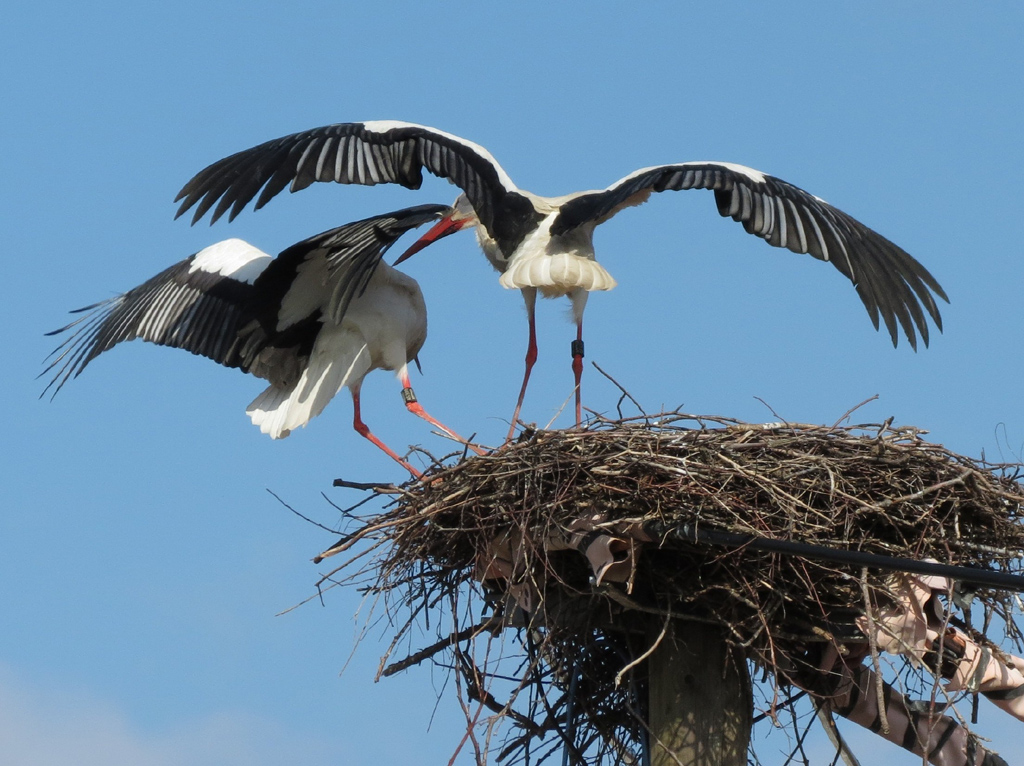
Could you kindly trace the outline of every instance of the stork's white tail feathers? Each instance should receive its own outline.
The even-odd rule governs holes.
[[[296,385],[287,388],[281,388],[271,385],[258,396],[248,405],[246,412],[250,417],[254,425],[259,426],[262,432],[269,434],[273,439],[284,438],[290,434],[290,429],[284,427],[284,422],[289,413],[289,405],[296,392]]]
[[[504,288],[519,289],[526,287],[538,287],[544,295],[561,295],[578,288],[588,291],[609,290],[615,287],[617,283],[607,271],[593,259],[568,253],[554,253],[513,259],[499,281]]]
[[[305,425],[322,411],[328,403],[340,390],[351,382],[360,381],[372,367],[366,342],[360,334],[348,329],[336,328],[332,329],[324,328],[319,335],[312,351],[308,365],[300,378],[294,385],[287,387],[270,386],[249,404],[246,411],[253,423],[273,439],[284,438],[294,429]]]

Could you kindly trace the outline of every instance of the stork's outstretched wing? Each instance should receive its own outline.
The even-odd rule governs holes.
[[[211,223],[230,210],[230,221],[259,193],[255,206],[257,210],[288,186],[293,193],[317,182],[371,185],[393,182],[414,190],[421,186],[423,170],[452,182],[466,193],[481,223],[496,240],[503,241],[521,234],[523,221],[537,216],[533,207],[487,150],[472,142],[430,127],[395,121],[374,121],[337,124],[313,129],[269,141],[215,162],[194,176],[179,193],[175,201],[181,201],[177,216],[196,206],[193,224],[212,208]]]
[[[742,223],[747,232],[765,239],[769,244],[829,261],[854,284],[877,330],[880,313],[895,345],[898,339],[897,321],[914,349],[918,332],[926,346],[930,337],[922,306],[941,331],[941,317],[932,294],[948,301],[946,294],[936,280],[918,261],[892,242],[832,205],[785,181],[741,165],[715,162],[691,162],[640,169],[604,190],[581,194],[566,202],[550,229],[554,236],[585,224],[604,222],[624,208],[644,202],[652,192],[694,189],[713,189],[719,213]]]
[[[139,338],[159,345],[180,348],[267,379],[293,378],[308,354],[324,313],[339,325],[352,300],[362,294],[385,252],[407,231],[451,211],[446,205],[421,205],[353,222],[295,244],[274,258],[238,238],[219,242],[178,263],[122,295],[75,311],[83,316],[49,335],[73,331],[50,356],[44,374],[56,371],[43,393],[53,388],[53,396],[72,377],[78,376],[91,360],[121,342]],[[298,285],[297,276],[306,264],[317,274],[327,274],[327,280]],[[268,346],[275,347],[272,355],[251,367]],[[289,320],[280,320],[284,311]]]
[[[230,239],[211,246],[170,267],[141,285],[119,296],[76,310],[83,317],[47,335],[73,331],[47,359],[49,363],[42,374],[56,370],[44,393],[52,388],[54,396],[71,377],[77,377],[92,360],[118,343],[138,338],[160,345],[183,349],[209,358],[227,367],[243,367],[238,344],[238,331],[253,318],[247,307],[254,289],[253,281],[271,261],[272,257],[239,239]]]

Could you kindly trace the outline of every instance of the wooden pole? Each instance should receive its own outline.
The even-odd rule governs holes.
[[[649,632],[653,642],[665,628],[661,642],[649,658],[649,723],[651,738],[652,766],[746,766],[752,715],[752,696],[750,679],[744,660],[727,646],[721,630],[713,626],[690,622],[670,621],[667,626],[655,619]]]

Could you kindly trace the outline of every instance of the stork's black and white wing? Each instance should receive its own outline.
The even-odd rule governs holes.
[[[533,207],[487,150],[472,142],[430,127],[395,121],[370,121],[326,126],[275,139],[215,162],[194,176],[179,193],[175,201],[181,201],[177,216],[195,206],[193,224],[212,208],[211,223],[230,210],[230,221],[259,193],[255,208],[259,209],[288,185],[293,193],[317,182],[371,185],[393,182],[414,190],[421,186],[423,170],[452,182],[466,194],[483,226],[499,242],[521,234],[523,222],[537,216]]]
[[[184,260],[123,295],[77,310],[84,316],[49,335],[72,332],[53,353],[43,374],[56,371],[46,389],[56,394],[67,380],[78,375],[95,357],[119,343],[138,338],[163,346],[180,348],[281,384],[301,374],[325,314],[339,324],[353,299],[361,295],[386,252],[406,231],[438,218],[452,209],[445,205],[420,205],[346,224],[293,245],[274,258],[243,241],[234,238],[213,245]]]
[[[254,318],[250,307],[255,281],[272,260],[270,256],[242,240],[230,239],[211,246],[163,271],[143,284],[117,297],[76,310],[84,316],[49,335],[72,332],[48,358],[49,364],[42,374],[56,371],[43,393],[53,388],[53,396],[72,377],[76,377],[97,356],[121,342],[139,338],[160,345],[184,349],[230,367],[244,367],[239,348],[239,331]]]
[[[386,252],[407,231],[440,218],[453,210],[449,205],[425,204],[361,220],[321,233],[289,247],[280,254],[256,282],[256,303],[280,314],[283,308],[289,314],[301,314],[284,305],[287,300],[302,301],[316,300],[324,313],[336,324],[340,324],[352,300],[362,295]],[[302,264],[311,264],[322,259],[326,268],[326,283],[331,291],[325,296],[308,295],[315,287],[304,288],[295,281]],[[289,299],[287,293],[295,288],[306,294]]]
[[[941,331],[941,318],[933,296],[949,301],[941,286],[923,266],[900,247],[832,205],[787,182],[741,165],[713,162],[690,162],[642,169],[627,176],[604,190],[582,194],[566,202],[550,229],[554,236],[589,223],[601,223],[626,207],[642,203],[653,192],[694,189],[713,189],[719,213],[742,223],[747,232],[765,239],[769,244],[828,261],[852,281],[877,330],[880,314],[895,345],[898,339],[897,321],[914,349],[918,332],[926,346],[929,340],[928,325],[922,307]]]

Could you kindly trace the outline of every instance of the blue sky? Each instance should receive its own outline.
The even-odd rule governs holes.
[[[340,591],[281,617],[274,615],[310,595],[320,570],[308,560],[331,540],[281,507],[268,488],[309,516],[336,521],[320,492],[342,505],[359,497],[330,487],[332,479],[400,480],[402,470],[351,430],[351,404],[343,394],[310,427],[276,443],[257,432],[243,412],[262,384],[182,352],[132,343],[104,355],[50,403],[35,376],[67,311],[126,290],[208,244],[236,235],[270,252],[342,223],[407,205],[454,200],[455,187],[429,178],[421,191],[320,185],[212,227],[173,220],[172,198],[191,174],[223,156],[276,136],[333,122],[394,118],[432,125],[485,145],[520,186],[545,195],[602,187],[640,166],[691,159],[748,164],[818,194],[899,244],[924,263],[948,290],[943,332],[917,354],[874,331],[851,285],[827,264],[769,247],[718,215],[708,192],[663,194],[598,229],[598,256],[621,285],[589,300],[586,351],[651,411],[663,406],[757,421],[777,419],[756,396],[787,420],[828,424],[873,394],[854,420],[914,424],[954,451],[1019,460],[1024,442],[1020,340],[1024,303],[1019,226],[1024,10],[1012,3],[937,8],[934,4],[646,4],[642,13],[614,3],[577,4],[224,2],[166,4],[34,3],[11,7],[0,30],[3,297],[4,505],[0,528],[0,749],[6,762],[30,764],[236,764],[400,762],[444,763],[461,735],[459,710],[449,694],[434,708],[444,675],[424,668],[373,685],[385,628],[373,625],[340,678],[361,627],[359,594]],[[518,391],[527,331],[520,297],[502,289],[469,235],[447,239],[406,263],[426,294],[431,326],[415,388],[426,409],[456,430],[498,443]],[[542,424],[553,418],[572,389],[566,304],[545,302],[538,311],[540,356],[522,416]],[[450,446],[402,408],[395,380],[376,372],[364,386],[363,418],[391,445]],[[1013,722],[989,711],[978,728],[1007,756],[1024,757]],[[613,411],[617,390],[589,369],[584,378],[585,405]],[[860,751],[914,764],[895,748],[864,740]]]

